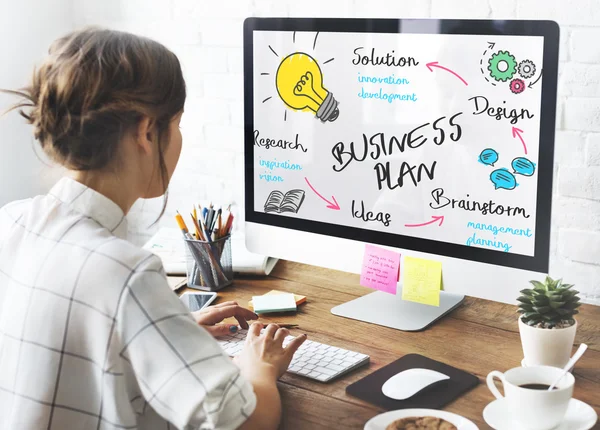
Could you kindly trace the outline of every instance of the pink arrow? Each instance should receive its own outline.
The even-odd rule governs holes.
[[[336,200],[334,196],[332,196],[334,203],[331,202],[325,198],[319,193],[316,191],[314,187],[310,184],[309,180],[305,177],[305,180],[309,186],[312,190],[316,194],[323,200],[328,203],[328,204],[327,208],[335,210],[340,210],[340,207]]]
[[[437,60],[436,62],[431,62],[426,64],[427,68],[432,72],[433,72],[433,67],[436,67],[446,71],[454,75],[458,78],[468,87],[468,83],[459,75],[455,72],[449,69],[438,64]]]
[[[517,137],[521,140],[522,146],[523,144],[525,154],[527,154],[527,148],[523,138],[520,133],[523,133],[524,131],[520,129],[513,126],[512,129],[512,134],[513,138]]]
[[[418,224],[405,224],[405,227],[420,227],[428,225],[439,221],[439,225],[437,226],[441,226],[442,225],[444,220],[444,216],[432,216],[432,220],[424,223]]]

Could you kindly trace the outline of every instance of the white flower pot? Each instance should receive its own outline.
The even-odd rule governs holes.
[[[564,367],[570,358],[578,323],[566,328],[554,329],[548,329],[532,327],[522,322],[521,318],[519,318],[519,328],[524,356],[524,365],[529,366],[544,365],[558,367]]]

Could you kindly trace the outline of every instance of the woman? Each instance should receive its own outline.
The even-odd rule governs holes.
[[[14,93],[23,99],[15,106],[34,128],[34,134],[44,151],[70,171],[47,195],[9,204],[0,210],[0,419],[0,429],[190,429],[277,428],[281,413],[281,401],[275,384],[306,336],[297,337],[285,348],[281,345],[288,331],[270,324],[261,335],[261,324],[252,324],[243,352],[232,361],[224,354],[212,336],[229,330],[218,322],[234,315],[244,329],[256,315],[230,301],[192,316],[168,286],[159,258],[125,241],[126,225],[125,216],[138,198],[152,198],[164,195],[180,154],[182,139],[179,129],[186,93],[179,61],[174,54],[155,41],[120,32],[87,28],[60,39],[52,45],[47,59],[34,74],[30,87]]]

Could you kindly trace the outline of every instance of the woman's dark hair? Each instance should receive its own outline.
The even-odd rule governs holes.
[[[34,72],[30,85],[19,91],[4,91],[23,98],[10,110],[19,109],[20,114],[34,127],[34,135],[43,149],[52,159],[70,169],[79,171],[102,169],[112,161],[124,133],[134,128],[144,116],[154,120],[158,135],[159,168],[165,191],[168,179],[163,152],[168,140],[169,124],[174,117],[183,110],[186,97],[185,83],[179,61],[175,54],[159,43],[150,39],[123,32],[96,28],[87,28],[69,34],[55,41],[50,48],[48,57]],[[166,197],[161,216],[166,204]]]

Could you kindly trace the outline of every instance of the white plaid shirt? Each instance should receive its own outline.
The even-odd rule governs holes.
[[[207,331],[197,325],[183,304],[169,287],[159,258],[125,241],[126,221],[121,209],[109,199],[72,179],[64,178],[46,195],[10,204],[0,210],[0,430],[79,429],[233,429],[242,424],[255,408],[256,398],[253,389]]]

